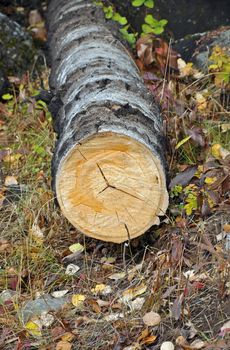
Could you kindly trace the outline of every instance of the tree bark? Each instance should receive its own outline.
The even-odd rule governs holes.
[[[50,80],[50,86],[54,96],[50,106],[58,138],[52,164],[53,183],[59,205],[67,219],[82,233],[101,240],[119,243],[142,234],[153,225],[159,223],[158,216],[164,215],[168,205],[168,196],[166,184],[165,140],[163,135],[161,115],[156,104],[144,85],[134,61],[128,51],[118,38],[118,32],[111,23],[106,23],[102,10],[90,0],[52,0],[49,9],[49,31],[52,65]]]

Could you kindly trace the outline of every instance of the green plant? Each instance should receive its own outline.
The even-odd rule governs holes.
[[[142,26],[142,33],[140,34],[136,32],[130,31],[131,26],[128,22],[126,17],[122,16],[117,12],[115,10],[113,6],[107,6],[101,1],[95,1],[96,5],[101,7],[105,15],[105,18],[109,20],[113,20],[119,23],[122,27],[120,31],[124,39],[133,47],[135,44],[138,36],[142,36],[148,34],[152,34],[159,35],[163,33],[166,25],[169,22],[165,19],[159,20],[159,21],[154,18],[150,13],[145,16],[145,22]],[[154,0],[133,0],[131,4],[134,7],[139,7],[144,6],[151,9],[154,8]]]
[[[154,18],[151,14],[147,14],[145,18],[145,24],[142,25],[142,30],[143,34],[148,34],[152,33],[158,35],[163,33],[164,31],[164,29],[165,25],[169,22],[165,19],[163,19],[159,21]]]
[[[230,82],[230,56],[228,55],[226,50],[220,47],[216,46],[217,47],[214,47],[211,55],[208,60],[212,63],[208,67],[210,71],[215,72],[215,83],[217,87],[227,86]]]
[[[137,7],[139,7],[143,5],[147,7],[148,8],[153,8],[154,6],[154,1],[152,0],[133,0],[132,2],[132,6]]]

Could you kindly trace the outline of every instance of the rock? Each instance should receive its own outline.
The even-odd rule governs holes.
[[[35,50],[33,44],[31,36],[27,33],[24,30],[20,25],[15,22],[11,20],[4,14],[0,13],[0,94],[2,94],[7,83],[6,77],[10,75],[17,76],[21,76],[25,72],[30,69],[34,61]]]
[[[16,296],[16,292],[12,290],[5,290],[1,292],[0,295],[0,301],[1,303],[5,303],[7,301],[11,300]]]
[[[174,350],[175,348],[174,344],[172,342],[168,341],[164,342],[161,344],[160,350]]]
[[[24,323],[28,322],[29,319],[34,316],[40,316],[42,313],[52,311],[57,311],[61,309],[68,301],[68,297],[53,298],[53,297],[47,294],[45,294],[37,299],[28,301],[22,309],[21,308],[20,314],[21,318]]]
[[[230,36],[230,27],[221,27],[219,29],[203,33],[199,33],[192,35],[186,37],[175,42],[173,47],[177,52],[181,54],[182,58],[187,62],[193,62],[196,67],[200,70],[206,72],[208,64],[208,57],[209,57],[213,47],[217,46],[229,48]]]

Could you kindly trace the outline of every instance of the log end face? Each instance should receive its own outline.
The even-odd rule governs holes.
[[[81,232],[91,237],[105,241],[120,243],[141,235],[154,224],[159,224],[159,216],[164,215],[168,206],[168,195],[164,170],[158,158],[145,145],[130,137],[112,132],[105,132],[96,134],[75,145],[61,161],[56,178],[56,193],[59,204],[66,218]]]

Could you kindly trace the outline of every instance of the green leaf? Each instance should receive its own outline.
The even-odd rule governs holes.
[[[154,6],[154,1],[152,0],[146,0],[144,3],[144,5],[148,8],[153,8]]]
[[[126,26],[120,29],[120,31],[124,39],[133,47],[135,44],[136,43],[136,39],[137,33],[133,34],[135,33],[129,33],[128,31],[129,25],[126,25]]]
[[[153,33],[157,35],[158,35],[164,32],[164,28],[160,26],[158,27],[153,28]]]
[[[150,25],[146,24],[143,24],[142,27],[142,32],[146,34],[153,33],[153,29]]]
[[[112,6],[107,6],[109,7],[103,7],[103,10],[105,14],[105,18],[107,19],[111,19],[113,16],[113,10]]]
[[[36,103],[38,108],[39,107],[43,107],[41,108],[46,110],[47,109],[47,105],[43,100],[38,100]]]
[[[169,21],[165,19],[161,19],[163,20],[158,21],[158,25],[162,27],[164,27],[168,22]]]
[[[151,27],[154,27],[158,25],[158,21],[150,14],[146,16],[145,19],[145,23],[149,24]]]
[[[122,25],[126,25],[128,22],[126,18],[127,17],[123,17],[118,13],[116,12],[113,16],[112,18],[113,20],[118,22],[118,23]]]
[[[145,2],[145,0],[133,0],[132,2],[132,6],[137,7],[138,7],[142,6]]]
[[[7,101],[13,99],[13,95],[12,95],[8,93],[3,95],[2,94],[2,99]]]
[[[175,149],[178,149],[192,137],[190,136],[188,136],[184,138],[176,145]]]

